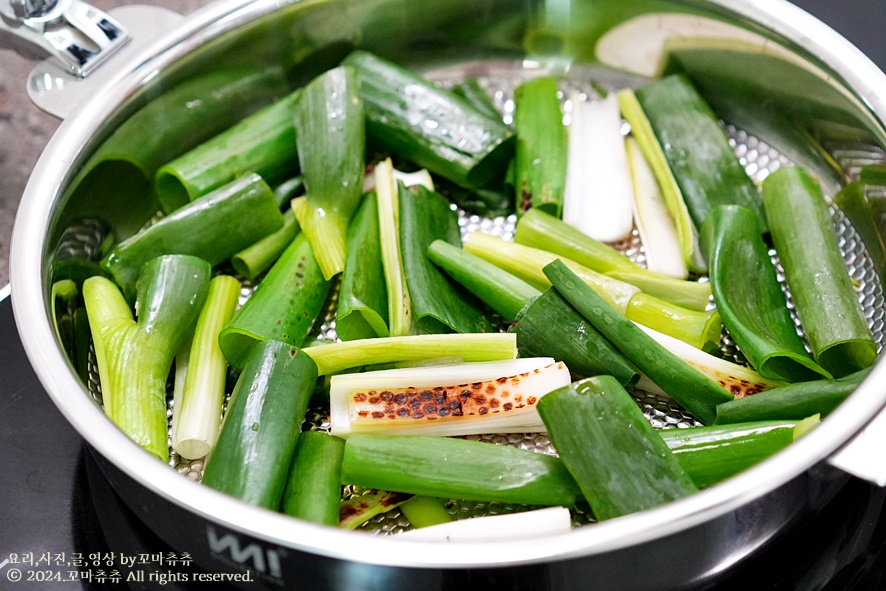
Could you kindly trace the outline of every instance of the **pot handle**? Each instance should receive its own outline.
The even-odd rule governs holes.
[[[27,90],[30,98],[41,109],[59,118],[65,118],[85,97],[94,97],[97,90],[122,71],[120,65],[127,63],[126,56],[130,56],[162,33],[169,30],[183,18],[180,14],[161,7],[136,5],[121,6],[106,13],[80,0],[0,0],[0,46],[8,46],[26,55],[35,55],[35,49],[51,57],[36,65],[29,76]],[[113,56],[112,64],[105,65]]]
[[[0,0],[0,29],[46,51],[60,63],[64,69],[79,78],[86,77],[103,62],[130,41],[130,35],[124,26],[106,13],[79,0]]]
[[[827,460],[831,465],[847,473],[883,487],[886,487],[886,440],[886,409],[884,409],[857,435]]]

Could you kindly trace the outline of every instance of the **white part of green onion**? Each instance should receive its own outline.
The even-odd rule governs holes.
[[[182,458],[195,459],[203,457],[211,451],[218,439],[225,391],[227,364],[218,344],[218,335],[231,319],[237,305],[241,286],[235,278],[223,274],[212,279],[204,306],[198,318],[192,342],[176,355],[176,363],[172,433],[172,447]],[[187,361],[182,363],[185,353],[187,348]]]
[[[534,538],[568,533],[571,529],[571,518],[570,511],[563,507],[548,507],[540,509],[516,513],[468,518],[408,531],[401,533],[396,537],[416,541],[455,543],[464,542],[472,543]]]
[[[569,128],[567,175],[564,196],[563,220],[580,231],[600,241],[615,242],[629,238],[633,229],[633,190],[630,171],[621,131],[622,120],[617,95],[613,94],[604,99],[592,102],[580,100],[576,94],[572,98],[572,121]]]
[[[680,340],[635,323],[640,328],[662,346],[686,363],[721,385],[725,389],[738,398],[773,388],[787,385],[786,382],[764,378],[751,368],[736,364],[704,352]],[[666,395],[660,388],[645,375],[642,375],[635,388],[661,395]]]
[[[330,383],[330,408],[331,434],[345,438],[353,433],[396,434],[419,434],[443,436],[456,436],[487,433],[544,432],[544,425],[536,409],[536,404],[544,395],[571,382],[570,373],[566,365],[551,358],[525,358],[510,360],[377,371],[333,376]]]
[[[394,177],[394,171],[390,158],[376,165],[374,172],[378,206],[379,228],[383,267],[388,295],[388,316],[390,336],[408,336],[413,330],[411,303],[404,273],[399,238],[399,214],[397,182]]]
[[[640,237],[645,249],[646,266],[649,270],[680,279],[688,279],[688,270],[683,257],[675,223],[667,208],[657,180],[643,154],[635,138],[627,138],[626,147],[631,168],[634,191],[634,218]]]

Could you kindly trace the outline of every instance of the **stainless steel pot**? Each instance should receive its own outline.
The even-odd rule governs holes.
[[[672,589],[706,585],[832,497],[852,472],[886,484],[886,461],[871,442],[886,433],[872,422],[886,403],[886,366],[879,363],[853,396],[798,444],[725,483],[664,507],[571,531],[568,535],[485,544],[436,545],[342,531],[313,525],[244,504],[191,481],[147,455],[111,424],[70,368],[53,332],[48,298],[52,267],[63,228],[78,215],[106,213],[136,228],[152,213],[148,204],[123,201],[110,210],[90,201],[89,192],[72,190],[92,157],[125,121],[184,82],[210,76],[235,66],[253,71],[281,70],[290,85],[298,85],[335,62],[357,45],[417,68],[480,72],[492,61],[563,71],[578,62],[594,62],[651,75],[666,37],[716,37],[733,45],[757,47],[729,65],[734,76],[705,88],[712,102],[740,121],[744,104],[785,113],[797,124],[832,123],[814,127],[828,146],[828,129],[862,142],[871,156],[886,145],[886,76],[850,44],[809,15],[781,0],[730,2],[726,0],[586,0],[534,2],[515,0],[425,2],[418,0],[323,0],[297,2],[223,0],[200,11],[143,50],[95,97],[73,109],[38,162],[21,203],[14,231],[11,260],[12,302],[24,346],[41,381],[63,414],[88,442],[108,479],[139,517],[172,546],[188,552],[209,569],[246,573],[268,586],[336,588],[435,588],[484,582],[517,588]],[[800,164],[810,162],[808,147],[796,143],[796,136],[775,134],[765,138]],[[803,87],[789,88],[771,60],[808,72]],[[186,132],[173,143],[180,152],[199,140]],[[138,175],[116,178],[130,201],[138,192],[125,185]],[[712,81],[722,67],[705,72],[698,71]],[[883,324],[882,309],[872,320]]]

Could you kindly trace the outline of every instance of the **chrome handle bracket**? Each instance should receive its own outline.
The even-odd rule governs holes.
[[[29,10],[21,0],[0,0],[0,30],[11,34],[28,43],[39,46],[60,63],[64,70],[80,78],[86,77],[109,57],[130,41],[130,34],[116,19],[96,8],[79,0],[59,0],[51,4],[40,4],[39,8]]]

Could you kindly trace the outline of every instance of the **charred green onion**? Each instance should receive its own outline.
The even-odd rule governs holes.
[[[570,383],[569,369],[561,362],[549,357],[487,362],[450,364],[346,374],[333,376],[330,385],[330,427],[333,434],[344,437],[357,433],[446,435],[450,436],[488,433],[535,432],[542,426],[535,407],[548,392]]]
[[[788,385],[719,405],[716,410],[716,423],[722,424],[775,419],[799,419],[819,413],[823,418],[831,412],[854,391],[866,376],[870,369],[865,369],[835,380],[819,380]]]
[[[517,137],[515,166],[516,178],[516,209],[519,214],[534,206],[559,218],[562,213],[567,161],[567,139],[555,79],[547,77],[542,77],[524,83],[515,90],[515,104],[514,121]]]

